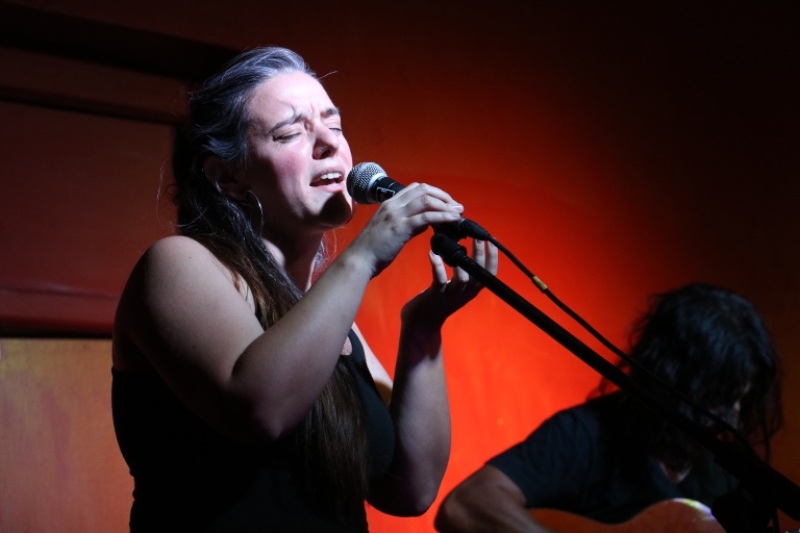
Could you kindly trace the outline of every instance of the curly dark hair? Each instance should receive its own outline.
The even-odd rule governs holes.
[[[779,359],[768,329],[753,304],[743,297],[723,288],[703,283],[693,283],[654,297],[650,308],[636,323],[632,332],[630,356],[636,364],[631,364],[623,360],[619,365],[638,383],[649,383],[653,376],[696,404],[712,412],[739,431],[743,438],[751,444],[761,446],[768,461],[770,456],[770,439],[782,426]],[[628,426],[632,430],[627,433],[649,452],[657,456],[668,466],[678,470],[689,467],[705,453],[701,447],[672,424],[646,409],[637,401],[627,397],[625,403],[631,411]],[[690,419],[707,427],[715,426],[706,416],[673,395],[667,401]]]

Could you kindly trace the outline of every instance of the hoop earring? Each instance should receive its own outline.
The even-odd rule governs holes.
[[[256,229],[259,236],[263,234],[264,220],[264,214],[261,202],[252,190],[248,189],[247,194],[249,195],[248,199],[243,203],[248,215],[251,225],[255,231]],[[252,197],[253,202],[250,201],[249,197]],[[253,208],[257,206],[257,211]],[[258,223],[255,223],[257,219]]]

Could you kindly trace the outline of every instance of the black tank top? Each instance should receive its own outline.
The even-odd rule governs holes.
[[[362,513],[357,522],[345,526],[334,524],[315,513],[306,500],[299,477],[300,468],[294,463],[293,434],[268,444],[248,445],[228,439],[211,428],[183,405],[155,372],[123,372],[112,369],[112,407],[117,440],[135,483],[130,523],[131,532],[223,531],[228,532],[285,531],[325,531],[338,532],[367,531],[366,513]],[[394,452],[394,427],[387,408],[381,399],[367,367],[363,347],[353,331],[348,335],[354,349],[350,355],[341,357],[340,364],[348,365],[356,380],[357,390],[364,409],[370,452],[370,471],[375,480],[387,471]]]

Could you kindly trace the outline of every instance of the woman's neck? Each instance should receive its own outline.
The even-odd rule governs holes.
[[[294,281],[299,288],[305,292],[310,288],[314,272],[315,265],[322,241],[323,235],[316,239],[287,239],[280,242],[264,238],[265,245],[276,261]]]

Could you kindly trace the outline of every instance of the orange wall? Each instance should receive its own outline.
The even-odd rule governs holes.
[[[398,182],[425,181],[442,187],[467,206],[466,215],[487,228],[574,309],[622,347],[629,327],[651,293],[696,280],[720,283],[746,294],[763,310],[785,359],[787,423],[777,442],[775,467],[800,483],[800,468],[793,445],[800,433],[797,320],[800,300],[800,255],[793,243],[800,223],[798,167],[799,78],[795,65],[800,42],[792,29],[796,14],[693,7],[691,11],[645,7],[547,7],[542,3],[488,7],[479,2],[460,2],[457,10],[420,1],[380,9],[365,1],[338,4],[311,1],[274,7],[248,1],[159,3],[142,0],[102,8],[87,0],[37,2],[91,18],[228,45],[283,44],[300,51],[325,79],[326,86],[343,114],[355,161],[378,161]],[[487,291],[449,322],[445,332],[447,370],[454,431],[451,459],[440,497],[496,452],[519,440],[554,410],[582,401],[599,376]],[[86,252],[128,263],[160,226],[142,233],[131,218],[155,211],[151,200],[169,140],[163,129],[113,124],[113,138],[137,147],[103,162],[121,174],[97,167],[90,175],[113,188],[102,199],[112,207],[102,218],[111,235],[99,230]],[[369,286],[358,323],[386,366],[392,370],[400,306],[428,282],[427,233],[411,243],[395,263]],[[74,455],[32,466],[24,459],[43,453],[36,443],[12,448],[29,472],[49,488],[56,472],[75,475],[74,461],[88,461],[99,438],[116,498],[103,504],[122,528],[129,503],[127,479],[107,421],[97,440],[72,433]],[[108,375],[98,370],[95,378],[73,379],[61,375],[59,358],[23,343],[18,360],[0,356],[0,377],[7,379],[10,361],[19,361],[27,373],[44,373],[44,394],[56,397],[108,390]],[[2,396],[2,414],[16,401],[12,428],[22,423],[45,435],[50,429],[24,418],[64,418],[80,427],[107,414],[107,401],[90,395],[81,409],[65,412],[18,402],[32,392],[20,387]],[[505,260],[498,276],[545,313],[580,334]],[[415,519],[400,519],[370,512],[375,532],[431,532],[433,511]],[[30,531],[52,531],[33,498],[22,513],[0,512],[0,530],[35,522]],[[79,188],[58,188],[62,206],[80,221],[99,209]],[[112,261],[88,286],[112,292],[120,287],[128,271]],[[14,246],[49,249],[40,219],[15,226],[36,237]],[[375,209],[362,206],[351,226],[334,234],[340,249]],[[41,171],[33,179],[45,196],[61,178]],[[83,486],[74,504],[91,509],[97,488]],[[68,174],[83,176],[84,163],[68,149]],[[101,368],[108,367],[104,345],[85,355]],[[42,126],[52,130],[79,119],[70,116]],[[90,139],[108,122],[84,126]],[[63,515],[90,530],[88,518]],[[19,470],[11,470],[12,488],[21,483]],[[83,255],[58,259],[79,265]],[[63,130],[51,142],[66,143]],[[55,203],[51,218],[64,215]],[[115,225],[126,238],[113,239]],[[14,194],[26,195],[25,180]],[[3,250],[11,236],[4,227]],[[786,519],[784,529],[800,524]]]
[[[124,531],[133,483],[115,445],[110,405],[110,368],[108,362],[110,342],[106,340],[85,340],[1,339],[0,344],[0,423],[3,433],[0,446],[0,530],[11,532],[107,532]]]

